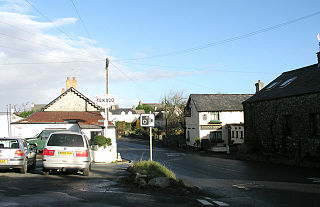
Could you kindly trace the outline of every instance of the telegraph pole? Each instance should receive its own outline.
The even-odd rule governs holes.
[[[108,68],[109,64],[109,60],[110,59],[106,58],[106,94],[109,94],[109,85],[108,87],[109,83],[108,85],[109,82],[108,77],[108,73],[109,69]],[[105,113],[107,113],[107,124],[109,121],[109,108],[105,108]]]

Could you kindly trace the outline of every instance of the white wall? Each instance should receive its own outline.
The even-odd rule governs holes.
[[[243,124],[244,120],[243,111],[221,111],[223,112],[219,112],[219,117],[221,122],[222,128],[222,130],[221,129],[213,130],[200,130],[200,126],[199,125],[200,135],[200,139],[210,139],[210,132],[215,131],[222,131],[222,139],[225,141],[225,144],[229,144],[227,143],[228,139],[228,130],[226,124],[238,123],[242,122]],[[199,115],[199,121],[200,125],[208,125],[208,123],[210,120],[210,113],[208,112],[201,112]],[[208,117],[207,120],[203,120],[203,115],[205,115]]]
[[[33,137],[38,134],[43,130],[48,129],[64,129],[76,132],[79,132],[79,128],[78,124],[70,124],[72,123],[66,124],[62,124],[56,123],[58,124],[12,124],[12,133],[14,137],[25,138],[29,138]]]
[[[113,122],[121,121],[125,121],[126,122],[131,123],[136,120],[139,119],[140,115],[138,114],[132,114],[132,112],[128,112],[128,113],[127,115],[124,111],[119,115],[113,115],[110,111],[109,114],[109,120]]]
[[[9,137],[8,128],[8,118],[7,114],[4,113],[3,115],[1,112],[0,117],[0,137]],[[21,117],[17,117],[16,115],[13,115],[11,119],[11,122],[14,122],[18,121],[22,119]],[[12,134],[13,136],[13,131]],[[12,131],[12,128],[11,129]]]

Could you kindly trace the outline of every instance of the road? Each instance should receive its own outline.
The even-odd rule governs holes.
[[[115,207],[137,207],[144,206],[167,207],[186,207],[202,206],[197,200],[191,197],[170,195],[163,193],[159,193],[149,192],[145,190],[136,188],[132,189],[124,185],[120,185],[117,181],[119,177],[124,174],[129,164],[93,164],[89,177],[84,176],[80,173],[77,174],[68,172],[52,174],[46,176],[41,173],[42,163],[38,159],[37,167],[35,171],[24,174],[19,173],[12,170],[0,170],[0,207],[23,206],[33,206],[37,207],[50,206],[61,206],[78,207],[86,206],[90,207],[94,206]]]
[[[210,195],[207,200],[211,199],[215,201],[223,202],[220,206],[228,205],[231,206],[294,206],[320,206],[320,169],[301,168],[237,160],[225,158],[221,158],[221,155],[208,154],[201,152],[186,152],[176,151],[160,147],[153,147],[153,160],[160,162],[176,173],[178,177],[184,180],[188,183],[199,187]],[[137,161],[141,159],[145,160],[149,159],[149,146],[147,141],[130,138],[122,138],[118,140],[118,150],[123,158]]]

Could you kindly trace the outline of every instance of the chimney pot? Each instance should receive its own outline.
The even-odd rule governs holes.
[[[70,80],[69,76],[68,78],[67,76],[67,80]]]
[[[73,77],[73,80],[75,80],[75,77]]]

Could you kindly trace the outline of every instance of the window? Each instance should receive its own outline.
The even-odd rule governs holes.
[[[236,138],[239,138],[238,134],[240,133],[237,131],[236,132]]]
[[[275,87],[279,82],[277,82],[279,81],[275,82],[269,85],[266,89],[269,90]]]
[[[213,143],[219,143],[223,142],[222,137],[222,132],[220,131],[213,131],[215,132],[210,132],[210,141]]]
[[[280,87],[285,87],[291,83],[291,82],[297,78],[298,77],[295,77],[291,78],[287,80],[280,85]]]
[[[315,136],[320,137],[320,114],[318,113],[316,114],[311,114],[311,118],[312,118],[311,122],[312,126],[312,135]]]
[[[240,138],[243,139],[243,131],[240,131],[241,135]]]
[[[234,131],[232,131],[232,138],[236,137],[234,135]]]
[[[53,134],[50,138],[47,144],[47,146],[57,146],[74,147],[83,147],[84,145],[83,139],[81,135],[73,134]]]
[[[220,120],[219,113],[220,112],[210,112],[210,120]]]
[[[190,139],[190,131],[187,131],[187,140],[189,143]]]
[[[101,135],[101,131],[91,131],[90,136],[91,134],[91,136],[92,141],[94,137],[98,135]]]
[[[18,140],[14,139],[0,139],[0,148],[9,148],[18,149],[19,147],[19,145]]]

